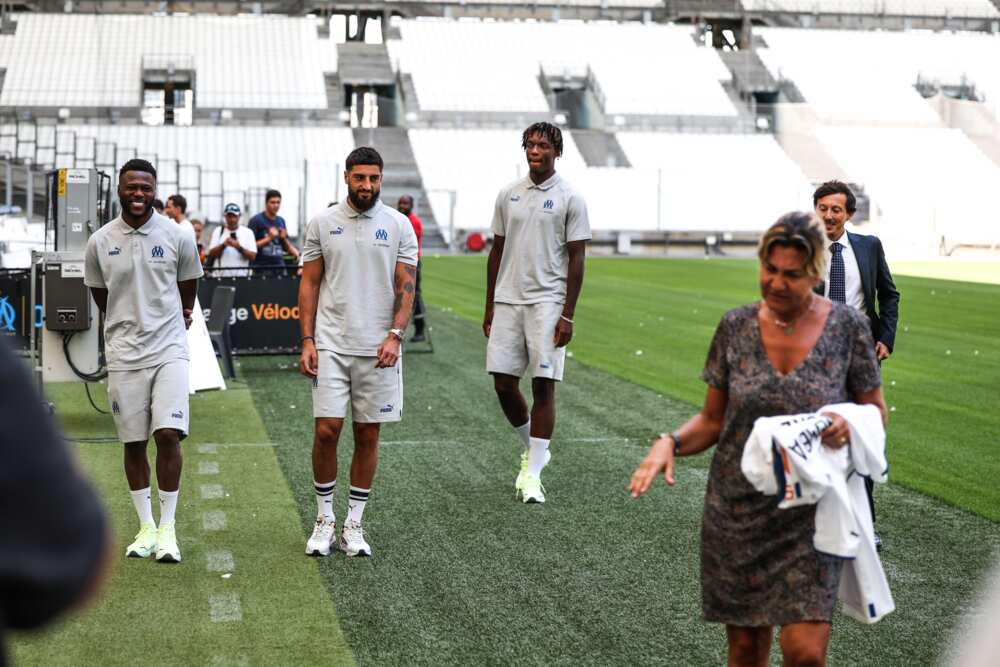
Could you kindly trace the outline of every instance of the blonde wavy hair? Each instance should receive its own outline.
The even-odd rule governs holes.
[[[761,262],[766,261],[775,246],[790,247],[801,249],[806,254],[805,270],[808,275],[818,280],[824,280],[826,276],[825,239],[825,230],[823,224],[813,213],[803,212],[791,212],[781,216],[764,234],[758,244],[757,253]]]

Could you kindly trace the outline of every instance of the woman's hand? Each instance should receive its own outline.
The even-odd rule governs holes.
[[[657,439],[653,444],[644,460],[632,475],[630,486],[630,491],[633,498],[637,498],[648,491],[657,475],[662,471],[666,483],[672,487],[675,483],[674,473],[675,465],[673,448],[675,443],[668,435]]]
[[[831,412],[823,412],[822,415],[832,419],[832,424],[821,432],[822,443],[827,446],[833,449],[838,449],[850,443],[850,431],[847,423],[841,415]]]

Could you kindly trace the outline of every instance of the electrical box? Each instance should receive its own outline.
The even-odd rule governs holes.
[[[44,294],[45,328],[50,331],[84,331],[90,328],[91,312],[90,308],[91,300],[88,288],[84,284],[84,253],[73,252],[49,253],[44,264],[43,288]]]
[[[51,201],[55,232],[55,251],[84,251],[89,237],[100,226],[99,217],[103,204],[101,200],[101,173],[94,169],[60,169],[55,172]]]

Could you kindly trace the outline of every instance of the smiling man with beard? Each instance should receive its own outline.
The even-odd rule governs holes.
[[[85,258],[85,281],[105,318],[104,331],[108,376],[108,393],[119,438],[124,444],[124,469],[141,528],[134,542],[127,547],[126,556],[144,558],[154,554],[159,562],[181,562],[175,531],[175,514],[182,464],[180,442],[187,436],[189,423],[188,376],[189,355],[186,328],[190,325],[201,268],[194,236],[152,208],[156,187],[156,171],[148,161],[135,159],[125,162],[119,173],[118,192],[122,214],[95,232],[88,241]],[[146,450],[150,434],[156,442],[156,473],[161,511],[159,530],[153,520],[150,497],[150,471]]]
[[[313,379],[314,440],[312,454],[317,511],[315,528],[306,545],[306,555],[328,556],[336,534],[333,498],[337,474],[337,444],[350,405],[354,442],[347,515],[340,535],[340,548],[349,556],[370,556],[372,551],[360,526],[376,469],[380,424],[399,421],[402,415],[401,341],[412,311],[418,258],[416,237],[408,218],[379,202],[383,160],[375,149],[361,146],[348,154],[344,176],[349,193],[346,201],[328,208],[309,221],[306,233],[298,304],[302,336],[301,373]]]

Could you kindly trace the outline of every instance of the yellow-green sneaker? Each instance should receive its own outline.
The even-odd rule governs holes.
[[[523,490],[524,480],[528,473],[528,454],[527,450],[524,450],[521,455],[519,473],[515,481],[515,497]],[[546,450],[545,466],[547,466],[551,459],[551,450]]]
[[[157,546],[157,528],[155,523],[147,523],[141,525],[140,530],[137,534],[133,543],[126,548],[126,557],[146,558],[153,554]]]
[[[157,535],[156,561],[166,563],[177,563],[181,562],[181,556],[179,548],[177,544],[175,532],[175,525],[172,523],[164,525],[160,525]]]

